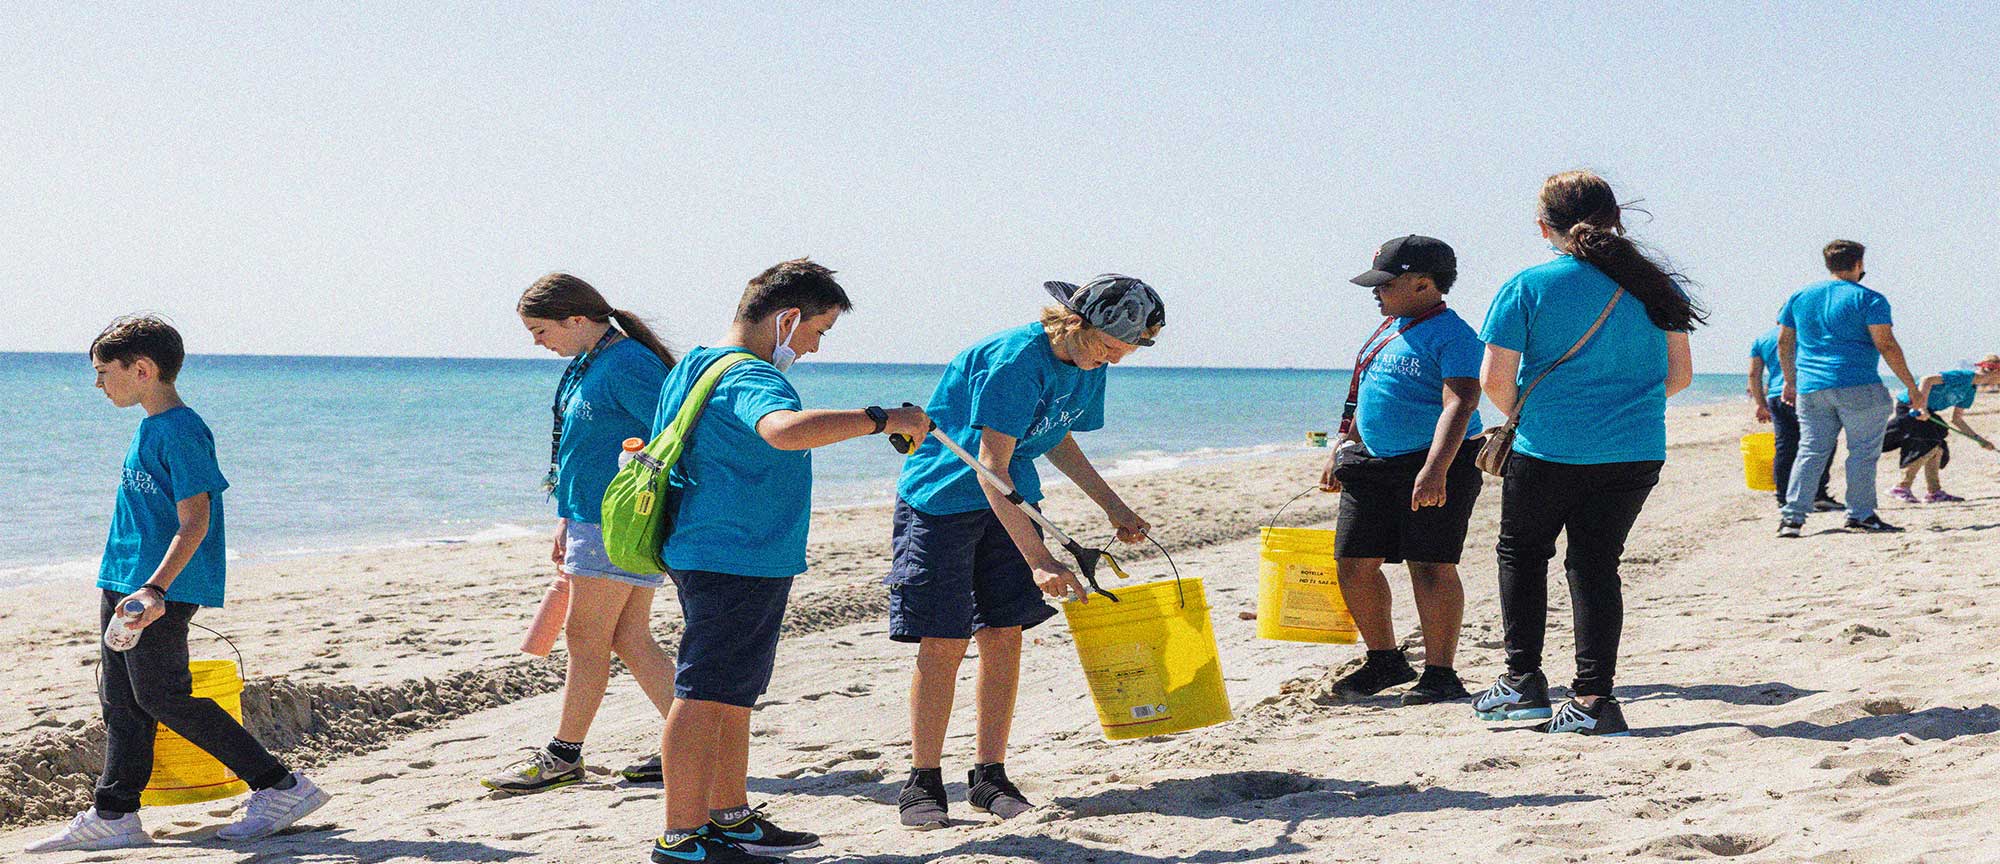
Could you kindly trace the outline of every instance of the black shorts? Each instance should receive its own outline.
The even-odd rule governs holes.
[[[1907,404],[1898,404],[1897,412],[1889,422],[1889,430],[1885,437],[1885,452],[1899,450],[1899,467],[1906,468],[1927,458],[1933,450],[1942,450],[1940,468],[1947,466],[1950,458],[1948,429],[1938,423],[1918,419],[1909,412]]]
[[[1454,564],[1459,563],[1471,513],[1481,490],[1484,476],[1475,463],[1481,440],[1475,439],[1463,442],[1447,474],[1445,505],[1412,511],[1409,507],[1415,480],[1427,459],[1428,450],[1386,458],[1368,456],[1355,447],[1342,453],[1335,477],[1342,483],[1335,539],[1335,553],[1338,558],[1380,558],[1391,564],[1407,561]]]
[[[915,644],[925,638],[969,639],[981,628],[1034,627],[1056,614],[1035,582],[1033,572],[995,514],[989,509],[946,515],[927,514],[898,499],[893,516],[893,566],[885,582],[890,591],[890,639]]]

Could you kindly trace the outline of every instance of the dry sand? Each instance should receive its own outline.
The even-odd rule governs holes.
[[[1003,825],[955,805],[958,827],[916,835],[896,828],[893,800],[907,761],[904,698],[913,650],[885,639],[886,509],[829,510],[815,519],[811,572],[799,580],[776,677],[754,723],[752,794],[784,824],[819,831],[827,843],[795,861],[1097,862],[1101,864],[1489,860],[1993,861],[2000,741],[1992,634],[2000,623],[2000,459],[1965,447],[1946,479],[1966,504],[1883,507],[1908,533],[1875,537],[1838,532],[1838,515],[1815,517],[1804,540],[1778,541],[1769,497],[1742,489],[1735,437],[1747,428],[1733,407],[1673,412],[1670,462],[1626,553],[1626,626],[1619,694],[1637,731],[1629,740],[1549,738],[1474,720],[1465,705],[1330,704],[1325,684],[1360,658],[1360,648],[1259,641],[1238,612],[1254,607],[1257,523],[1314,479],[1325,450],[1117,479],[1187,575],[1205,579],[1237,720],[1191,733],[1116,744],[1102,741],[1061,622],[1031,631],[1009,772],[1041,808]],[[245,702],[258,734],[334,792],[334,801],[286,836],[231,846],[210,839],[241,799],[144,811],[157,844],[141,856],[89,852],[46,857],[52,861],[641,861],[662,820],[658,787],[615,783],[608,771],[651,750],[661,721],[628,677],[616,677],[588,745],[593,782],[537,796],[496,798],[472,779],[548,738],[559,705],[560,657],[538,661],[513,652],[546,578],[546,540],[430,547],[238,568],[229,609],[196,618],[236,638],[254,676]],[[0,709],[0,857],[8,859],[83,804],[102,749],[93,691],[95,599],[79,586],[41,586],[0,593],[0,636],[16,656]],[[1459,669],[1476,689],[1499,671],[1492,550],[1498,483],[1480,500],[1463,569],[1469,602]],[[962,778],[971,751],[970,663],[946,757],[947,779]],[[1566,597],[1555,585],[1548,672],[1559,683],[1570,673]],[[1072,489],[1052,496],[1051,514],[1093,541],[1108,533]],[[1332,516],[1328,497],[1312,495],[1286,515],[1287,524],[1322,524]],[[1415,625],[1406,582],[1393,567],[1399,634]],[[663,641],[678,634],[674,602],[663,595],[655,618]],[[1139,579],[1166,572],[1159,558],[1135,553]],[[197,641],[197,655],[226,656],[219,643]]]

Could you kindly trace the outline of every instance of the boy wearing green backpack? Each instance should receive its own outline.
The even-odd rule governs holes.
[[[771,677],[779,630],[793,578],[806,570],[806,545],[811,503],[811,448],[882,432],[921,437],[927,433],[929,420],[919,407],[808,411],[783,372],[799,357],[816,351],[822,338],[851,303],[829,269],[802,258],[774,265],[748,283],[727,336],[720,345],[689,350],[666,378],[653,430],[655,437],[675,423],[683,402],[712,363],[748,353],[720,373],[673,469],[673,522],[660,556],[677,590],[685,624],[678,655],[675,697],[662,742],[666,813],[665,832],[653,846],[652,861],[721,864],[779,861],[767,854],[792,852],[819,845],[815,834],[781,829],[748,805],[746,787],[750,712]]]

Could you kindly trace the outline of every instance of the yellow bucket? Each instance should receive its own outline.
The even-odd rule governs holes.
[[[1773,467],[1775,456],[1775,437],[1773,432],[1766,431],[1747,434],[1740,438],[1746,485],[1751,491],[1776,491]]]
[[[1116,741],[1191,730],[1232,719],[1201,579],[1183,579],[1152,582],[1118,590],[1119,603],[1098,596],[1086,603],[1066,602],[1063,608],[1106,740]]]
[[[1257,637],[1271,640],[1347,644],[1356,643],[1359,632],[1346,606],[1338,584],[1333,529],[1261,527]]]
[[[248,792],[247,785],[213,757],[161,724],[156,734],[153,769],[148,786],[141,794],[141,803],[147,807],[204,802]],[[189,663],[193,697],[211,699],[240,723],[242,719],[241,696],[243,685],[235,662],[228,660],[194,660]]]

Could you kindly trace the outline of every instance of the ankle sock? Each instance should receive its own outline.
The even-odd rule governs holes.
[[[1383,650],[1367,650],[1365,663],[1368,665],[1407,665],[1407,661],[1400,649],[1385,649]]]
[[[941,768],[919,769],[915,768],[911,769],[910,775],[905,784],[906,787],[912,786],[935,789],[943,787],[942,772]]]
[[[108,811],[102,808],[94,808],[95,813],[98,818],[110,821],[117,821],[130,814],[126,812]]]
[[[281,790],[290,790],[296,788],[299,779],[295,773],[288,772],[285,777],[270,788]]]
[[[710,818],[715,824],[727,826],[737,824],[751,817],[754,811],[747,805],[724,809],[711,809]]]
[[[670,848],[677,846],[694,836],[695,831],[687,831],[665,830],[658,840],[660,846]]]
[[[994,762],[992,763],[975,763],[972,772],[972,777],[975,782],[983,781],[995,777],[1005,780],[1004,762]]]
[[[547,752],[566,763],[573,764],[580,762],[581,754],[583,746],[582,742],[569,742],[553,738],[546,747]]]

